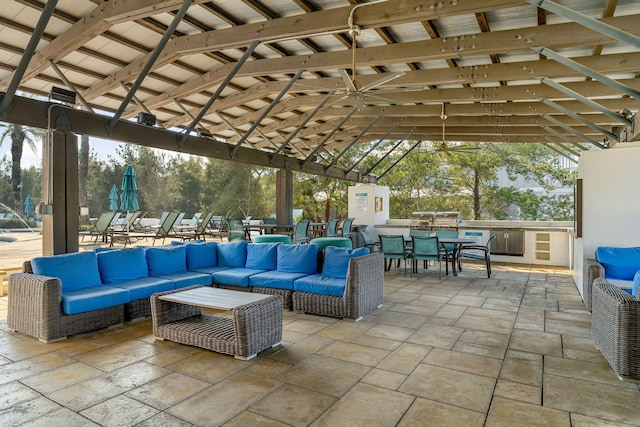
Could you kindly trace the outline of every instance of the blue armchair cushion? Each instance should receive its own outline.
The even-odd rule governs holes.
[[[247,250],[248,242],[244,240],[240,241],[232,242],[217,245],[217,251],[218,265],[221,266],[237,268],[245,266],[247,257]]]
[[[247,245],[247,258],[245,267],[250,269],[271,270],[275,270],[277,266],[277,246],[281,243],[267,243],[259,244],[251,243]]]
[[[162,276],[172,274],[187,272],[186,263],[186,245],[168,245],[170,246],[154,247],[147,247],[145,253],[150,276]]]
[[[625,248],[613,247],[598,247],[596,251],[596,257],[599,263],[602,264],[605,270],[605,278],[612,279],[633,280],[636,272],[640,270],[640,247],[629,247]]]
[[[104,286],[90,287],[68,291],[63,291],[62,296],[62,311],[67,314],[74,314],[92,311],[124,304],[130,302],[130,295],[129,291],[124,289],[103,285]]]
[[[34,274],[53,277],[57,277],[61,282],[63,292],[99,286],[103,285],[102,284],[96,253],[91,251],[81,252],[39,257],[33,258],[31,262]]]
[[[213,267],[218,264],[217,253],[217,243],[213,242],[204,242],[200,243],[186,243],[187,270],[195,270],[203,268]]]
[[[346,280],[344,279],[330,277],[323,274],[315,274],[301,278],[294,281],[294,291],[325,295],[340,297],[344,296],[344,292],[346,284]]]
[[[116,283],[148,277],[149,275],[144,249],[140,247],[135,247],[105,251],[97,253],[98,266],[103,283],[107,284]]]
[[[149,298],[153,293],[166,291],[174,289],[174,284],[172,280],[156,277],[146,277],[130,280],[124,282],[111,284],[108,286],[123,289],[129,291],[131,301],[147,298]]]
[[[322,272],[324,276],[341,279],[346,279],[350,260],[357,257],[369,254],[369,249],[365,247],[354,249],[341,248],[329,246],[325,251],[324,262]]]
[[[225,270],[213,273],[213,282],[219,284],[231,285],[243,287],[249,287],[249,279],[252,275],[264,272],[265,270],[242,268],[233,268],[231,269]]]
[[[277,271],[266,271],[261,273],[256,274],[249,277],[249,285],[253,287],[261,287],[283,289],[293,290],[294,286],[294,281],[307,275],[304,273],[292,273]]]
[[[316,245],[306,245],[282,244],[277,246],[277,271],[292,273],[303,273],[308,275],[317,273],[318,269],[317,265],[318,249]]]

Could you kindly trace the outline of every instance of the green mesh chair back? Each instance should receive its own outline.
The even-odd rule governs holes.
[[[417,261],[436,261],[439,263],[439,278],[441,278],[441,266],[442,256],[439,241],[437,236],[431,237],[412,236],[412,243],[411,256],[413,260],[412,265],[412,271],[417,273]],[[426,262],[423,265],[427,266]]]
[[[431,237],[431,232],[428,230],[420,230],[412,229],[411,231],[410,229],[409,236],[411,237],[415,236],[424,238]]]
[[[325,237],[337,237],[337,226],[339,222],[339,218],[330,218],[328,222],[327,223],[326,229],[326,233]]]
[[[238,219],[227,219],[228,229],[228,241],[232,241],[243,240],[245,239],[245,231],[243,225],[242,220]]]
[[[300,220],[295,224],[294,235],[294,243],[298,244],[299,243],[309,243],[308,231],[310,222],[309,220]]]
[[[405,260],[405,276],[406,274],[406,259],[407,253],[406,253],[404,237],[401,235],[379,235],[381,250],[383,252],[385,260],[385,270],[389,271],[392,263],[394,259],[398,260],[398,265],[400,260]],[[387,260],[389,260],[388,267],[387,264]]]
[[[252,239],[254,243],[274,243],[278,242],[280,243],[291,244],[291,237],[287,235],[279,234],[265,234],[256,236]]]
[[[437,230],[436,232],[436,236],[440,239],[445,238],[458,238],[458,231],[456,230]],[[444,244],[444,246],[447,250],[449,253],[453,253],[454,248],[454,244]]]
[[[277,219],[272,217],[262,218],[263,224],[268,225],[275,225],[277,224],[276,220]],[[267,234],[273,234],[275,229],[271,228],[270,229],[266,229],[263,231]]]
[[[343,221],[342,228],[342,232],[341,236],[344,237],[350,237],[351,235],[351,229],[354,218],[347,218]]]

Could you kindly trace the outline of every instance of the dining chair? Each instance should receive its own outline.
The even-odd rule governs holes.
[[[343,221],[342,226],[341,237],[351,237],[351,230],[352,224],[355,218],[347,218]]]
[[[276,218],[271,217],[270,217],[263,218],[263,224],[268,225],[276,225],[277,223]],[[264,231],[264,234],[273,234],[275,230],[273,228],[269,229],[265,229]]]
[[[448,238],[458,238],[459,234],[457,230],[436,230],[435,234],[439,239]],[[444,254],[448,261],[454,262],[455,249],[456,249],[454,244],[441,244],[441,247],[445,249]],[[458,263],[458,267],[460,267],[460,257],[457,258]],[[446,271],[448,275],[448,266]]]
[[[422,237],[414,235],[412,238],[412,247],[409,253],[412,263],[412,273],[417,271],[418,261],[423,261],[423,268],[427,269],[428,261],[437,261],[439,265],[439,279],[441,279],[443,254],[437,236]]]
[[[308,243],[309,241],[308,232],[310,220],[300,220],[295,224],[294,233],[294,243],[298,244],[303,243]]]
[[[496,235],[492,234],[485,245],[473,245],[471,244],[462,246],[458,259],[463,258],[469,258],[479,260],[484,260],[486,266],[487,276],[489,279],[491,275],[490,248],[492,241],[496,239]]]
[[[242,220],[238,219],[227,219],[228,228],[228,232],[227,236],[229,242],[234,241],[241,240],[245,240],[246,234],[243,224]]]
[[[330,218],[327,223],[325,237],[338,237],[337,231],[337,227],[339,222],[339,218]]]
[[[406,274],[406,268],[407,254],[405,246],[404,236],[400,235],[379,235],[381,250],[383,252],[385,263],[385,271],[389,271],[394,260],[397,260],[397,268],[400,264],[400,260],[404,260],[405,264],[405,276]],[[387,264],[387,260],[389,260],[388,266]]]

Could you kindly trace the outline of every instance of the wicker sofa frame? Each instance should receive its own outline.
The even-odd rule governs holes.
[[[384,258],[382,252],[375,252],[367,255],[351,259],[349,264],[344,295],[339,297],[294,291],[292,296],[293,310],[314,314],[358,320],[380,307],[383,302],[384,274]]]
[[[592,291],[592,323],[591,332],[593,341],[620,379],[640,380],[640,301],[625,291],[603,279],[597,279],[593,282]]]
[[[7,323],[9,330],[24,333],[37,338],[42,342],[48,343],[64,339],[68,336],[124,323],[124,306],[120,305],[87,312],[69,315],[62,312],[62,285],[59,279],[46,276],[35,275],[29,272],[12,274],[9,278],[9,289]],[[30,261],[24,263],[24,271],[31,271]]]
[[[237,358],[245,360],[251,359],[259,352],[279,344],[282,339],[283,304],[281,296],[273,295],[261,301],[239,306],[231,310],[232,318],[203,314],[201,307],[161,300],[160,296],[178,292],[198,287],[194,286],[155,294],[151,298],[151,304],[153,324],[153,332],[157,339],[165,339],[183,344],[195,346],[221,353],[233,355]]]

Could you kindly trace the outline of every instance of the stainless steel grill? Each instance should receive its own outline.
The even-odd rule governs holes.
[[[410,228],[415,229],[426,229],[430,230],[433,225],[436,212],[413,212],[411,218]]]
[[[462,219],[460,212],[412,212],[410,227],[413,229],[426,229],[430,230],[437,229],[450,228],[457,229]]]

